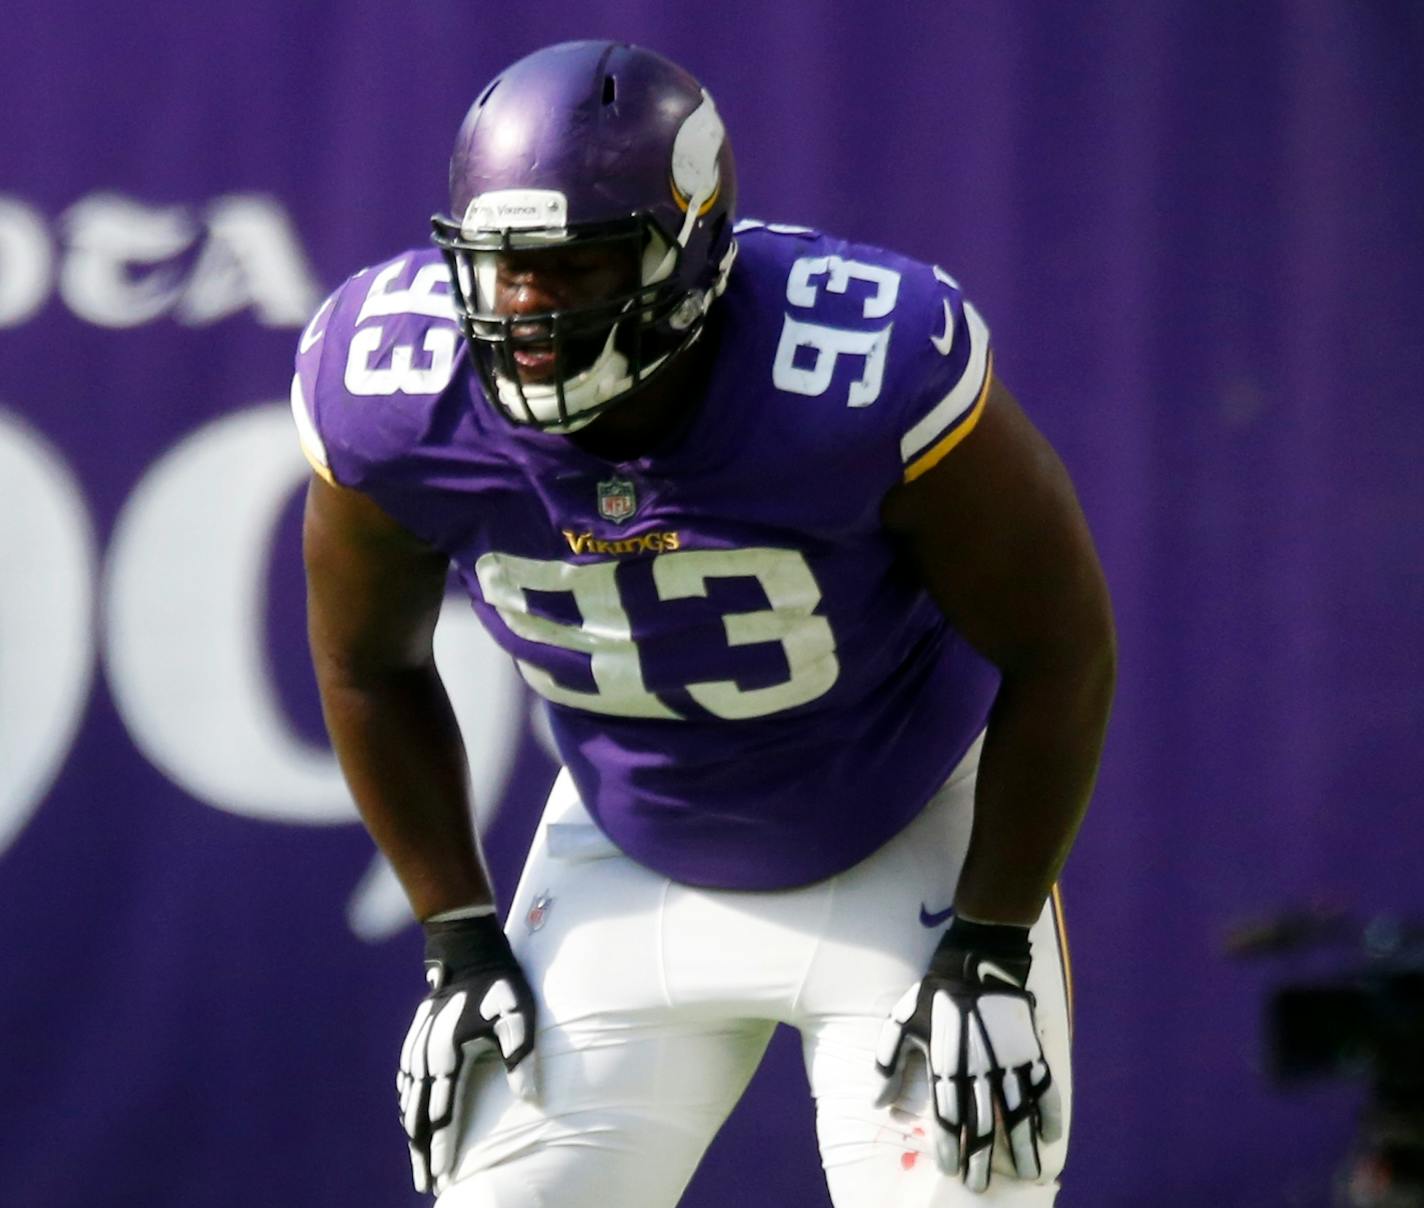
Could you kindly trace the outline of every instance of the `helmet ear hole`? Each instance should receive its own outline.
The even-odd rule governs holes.
[[[616,97],[616,82],[613,75],[609,74],[604,77],[602,88],[602,105],[607,106],[614,104]]]

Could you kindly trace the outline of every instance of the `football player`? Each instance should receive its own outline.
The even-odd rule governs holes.
[[[425,930],[427,986],[399,1056],[398,1095],[418,1187],[439,1193],[443,1208],[672,1208],[780,1021],[801,1030],[829,1191],[838,1208],[1052,1203],[1070,1112],[1067,975],[1053,887],[1091,793],[1113,689],[1115,642],[1104,579],[1066,472],[994,372],[987,326],[943,269],[812,230],[736,219],[733,151],[711,96],[682,69],[636,46],[583,41],[546,48],[511,66],[482,91],[459,132],[434,243],[355,274],[325,303],[301,338],[292,404],[314,470],[305,517],[311,645],[328,727],[363,819],[398,874]],[[541,697],[563,763],[502,929],[472,827],[462,743],[432,657],[432,634],[451,563],[485,624]]]

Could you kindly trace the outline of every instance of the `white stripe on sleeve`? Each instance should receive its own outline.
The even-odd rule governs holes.
[[[973,306],[966,301],[963,306],[966,323],[964,331],[970,341],[970,355],[964,372],[948,394],[901,438],[902,460],[906,463],[930,445],[973,406],[983,387],[988,360],[989,342],[988,328]]]
[[[299,375],[294,375],[291,386],[290,403],[301,447],[308,460],[317,472],[330,480],[331,474],[327,452],[307,406]]]

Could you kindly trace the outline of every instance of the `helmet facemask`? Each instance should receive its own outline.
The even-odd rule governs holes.
[[[706,301],[678,286],[676,269],[681,247],[669,241],[649,218],[638,216],[625,222],[578,230],[501,230],[470,234],[439,217],[434,218],[435,238],[450,266],[454,299],[476,370],[488,396],[513,422],[559,432],[573,432],[647,381],[698,336]],[[572,247],[605,250],[636,268],[640,283],[592,301],[526,314],[499,313],[495,283],[502,258],[527,253],[530,264],[542,252]],[[540,372],[541,380],[530,380],[529,365],[520,366],[521,358],[552,355],[551,372]]]

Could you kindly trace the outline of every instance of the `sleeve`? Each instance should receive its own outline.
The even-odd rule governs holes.
[[[429,433],[432,413],[454,375],[460,346],[459,331],[449,296],[449,271],[436,249],[415,249],[354,274],[321,305],[299,338],[290,401],[301,448],[316,473],[340,486],[368,491],[381,479],[400,472],[404,461]]]
[[[983,412],[992,370],[989,330],[977,311],[963,296],[957,282],[940,268],[932,267],[933,281],[906,334],[911,336],[908,399],[901,421],[900,451],[904,482],[912,481],[936,465],[973,430]]]
[[[291,383],[290,402],[301,449],[314,471],[327,482],[337,485],[328,453],[317,423],[315,407],[320,369],[328,324],[343,286],[328,296],[315,313],[303,331],[298,344],[294,376]]]

